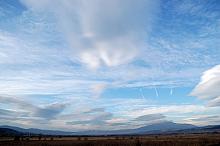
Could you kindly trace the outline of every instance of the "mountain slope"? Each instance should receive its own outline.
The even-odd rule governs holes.
[[[189,124],[181,124],[170,122],[161,122],[163,123],[158,123],[142,127],[135,129],[115,130],[104,131],[100,130],[93,130],[77,132],[69,132],[53,130],[49,130],[33,129],[34,128],[27,129],[11,126],[0,126],[0,134],[8,134],[10,135],[25,134],[29,133],[34,134],[53,135],[101,135],[124,135],[153,134],[159,134],[178,133],[195,133],[214,132],[220,132],[220,125],[213,125],[201,127],[199,127]]]
[[[48,130],[36,129],[32,128],[26,129],[13,126],[3,125],[5,126],[0,126],[0,128],[5,128],[10,129],[23,133],[39,134],[48,135],[72,135],[75,133],[73,132],[58,131],[56,130]]]
[[[23,135],[23,133],[17,131],[12,129],[6,128],[0,128],[0,136],[14,136]]]
[[[189,124],[181,124],[170,122],[161,122],[163,123],[158,123],[142,127],[135,129],[116,130],[110,131],[104,131],[98,130],[78,132],[79,135],[114,135],[131,134],[154,134],[166,132],[171,132],[173,131],[187,129],[196,128],[196,126]]]
[[[161,122],[163,123],[159,123],[150,125],[136,129],[136,133],[150,133],[158,131],[159,132],[175,131],[178,130],[187,129],[196,128],[196,126],[189,124],[181,124],[170,122]]]
[[[177,133],[216,133],[214,132],[220,133],[220,125],[208,125],[210,126],[198,127],[189,129],[179,130],[175,132]]]

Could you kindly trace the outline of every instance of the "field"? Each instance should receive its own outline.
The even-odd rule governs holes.
[[[220,146],[220,134],[180,134],[176,135],[166,135],[132,136],[114,136],[92,137],[60,137],[62,136],[56,137],[25,137],[21,138],[5,137],[1,137],[0,140],[0,146]]]

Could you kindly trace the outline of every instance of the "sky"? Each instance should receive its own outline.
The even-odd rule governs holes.
[[[10,125],[28,128],[34,128],[64,130],[68,131],[130,129],[166,121],[193,124],[199,126],[220,124],[220,118],[220,0],[214,0],[110,0],[112,1],[94,0],[90,1],[80,0],[0,0],[0,125]]]

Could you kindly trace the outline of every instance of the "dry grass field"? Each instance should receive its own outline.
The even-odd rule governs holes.
[[[181,134],[177,135],[165,135],[143,136],[119,136],[97,137],[40,137],[42,138],[34,137],[30,138],[26,137],[18,139],[4,137],[0,138],[0,146],[220,146],[220,134],[188,134],[186,135]]]

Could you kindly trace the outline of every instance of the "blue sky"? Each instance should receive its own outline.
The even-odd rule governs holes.
[[[169,121],[199,125],[219,124],[220,120],[220,19],[220,0],[200,0],[196,1],[190,0],[181,1],[177,0],[115,0],[109,1],[95,0],[91,1],[79,0],[37,0],[0,0],[0,120],[0,124],[6,124],[24,127],[30,127],[79,131],[77,130],[100,129],[106,130],[134,128],[164,121]]]

